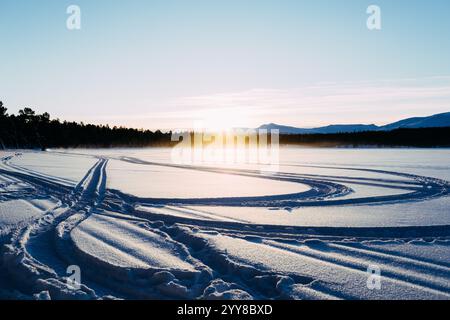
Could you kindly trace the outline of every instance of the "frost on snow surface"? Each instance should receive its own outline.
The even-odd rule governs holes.
[[[279,172],[269,175],[249,167],[173,165],[165,149],[149,150],[82,150],[70,152],[0,152],[0,299],[231,299],[240,300],[263,299],[450,299],[450,168],[447,163],[450,151],[397,150],[394,161],[381,161],[393,158],[392,150],[282,150]]]

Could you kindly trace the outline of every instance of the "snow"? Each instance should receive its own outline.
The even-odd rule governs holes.
[[[49,300],[55,299],[351,299],[450,299],[450,181],[449,150],[382,149],[378,150],[304,149],[281,149],[280,171],[270,175],[260,172],[257,166],[203,163],[183,166],[171,163],[169,149],[54,150],[49,152],[27,151],[0,151],[0,241],[3,248],[0,253],[0,298]],[[81,286],[75,289],[67,285],[67,266],[77,265],[81,271]],[[369,288],[369,268],[375,266],[381,270],[380,289]]]
[[[233,175],[224,173],[220,174],[191,170],[150,165],[141,165],[122,161],[112,160],[109,165],[109,172],[108,188],[119,190],[124,193],[133,195],[144,198],[167,198],[171,199],[184,198],[207,198],[230,197],[263,196],[277,194],[295,193],[307,191],[309,189],[307,186],[289,182],[284,182],[269,180],[263,181],[259,181],[254,178]]]
[[[13,176],[0,175],[0,235],[17,225],[24,223],[40,216],[57,205],[57,200],[47,196],[44,197],[40,195],[32,184],[23,181]],[[13,153],[7,154],[1,153],[0,155],[5,155],[2,159],[10,157],[14,155]],[[2,165],[0,165],[0,170],[6,168]]]
[[[342,206],[312,207],[297,208],[286,210],[282,208],[246,207],[200,206],[182,206],[174,208],[170,206],[161,207],[139,206],[137,210],[162,215],[170,215],[189,219],[223,221],[238,221],[249,224],[322,227],[332,226],[337,227],[400,227],[430,225],[450,225],[450,198],[446,197],[423,202],[416,202],[397,204],[387,204],[383,206],[363,205],[358,206],[356,211],[354,207]]]
[[[41,174],[47,178],[51,177],[56,178],[62,183],[71,185],[75,184],[82,179],[88,169],[94,165],[96,161],[95,158],[78,155],[71,155],[66,153],[22,152],[20,156],[11,159],[10,164],[20,170],[25,170],[35,175]]]
[[[82,251],[106,262],[113,265],[124,267],[153,268],[157,269],[195,271],[195,268],[184,260],[187,252],[173,242],[166,236],[139,226],[127,221],[100,215],[93,215],[84,221],[72,232],[71,236],[75,244]]]
[[[212,249],[217,252],[225,252],[229,259],[238,264],[254,266],[261,270],[277,274],[297,275],[301,277],[310,277],[311,282],[302,285],[312,287],[315,281],[321,283],[321,288],[315,290],[332,296],[354,298],[375,299],[379,298],[394,299],[400,298],[411,299],[418,297],[433,299],[450,299],[448,278],[450,269],[432,264],[426,265],[415,259],[408,260],[394,255],[385,255],[378,253],[370,248],[358,249],[349,249],[345,243],[344,245],[319,241],[310,242],[306,241],[292,244],[271,240],[254,241],[250,240],[233,238],[228,236],[197,233],[197,236],[207,239]],[[377,264],[383,271],[384,276],[383,281],[384,287],[381,292],[369,290],[365,284],[367,277],[366,268],[372,264]]]
[[[56,204],[48,200],[42,199],[26,200],[17,200],[5,201],[1,203],[0,208],[0,226],[17,224],[21,222],[35,218],[42,215],[42,214],[56,206]]]

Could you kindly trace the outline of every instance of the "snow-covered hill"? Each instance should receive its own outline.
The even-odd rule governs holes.
[[[444,127],[450,127],[450,112],[433,115],[428,117],[418,117],[410,118],[382,126],[377,126],[373,124],[366,125],[364,124],[356,124],[332,125],[314,128],[299,128],[290,126],[286,126],[273,123],[261,125],[258,129],[277,130],[283,134],[326,134],[350,132],[373,131],[385,131],[403,128],[421,128]]]

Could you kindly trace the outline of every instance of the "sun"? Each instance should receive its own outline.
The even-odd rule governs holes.
[[[241,128],[248,127],[249,121],[249,117],[244,111],[237,108],[216,108],[214,109],[203,110],[197,119],[198,119],[196,126],[199,126],[206,130],[211,131],[227,131],[231,130],[235,128]]]

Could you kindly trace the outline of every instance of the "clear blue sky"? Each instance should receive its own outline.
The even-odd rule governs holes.
[[[313,126],[331,123],[384,123],[407,116],[431,114],[450,110],[450,0],[341,0],[291,0],[84,0],[0,0],[0,97],[12,113],[27,105],[62,119],[150,128],[167,128],[190,127],[195,119],[217,124],[223,120],[228,125],[255,126],[265,122],[277,122],[290,125]],[[379,5],[382,11],[382,31],[369,31],[366,27],[366,8],[371,4]],[[82,29],[77,31],[66,30],[66,7],[71,4],[79,4],[82,14]]]

